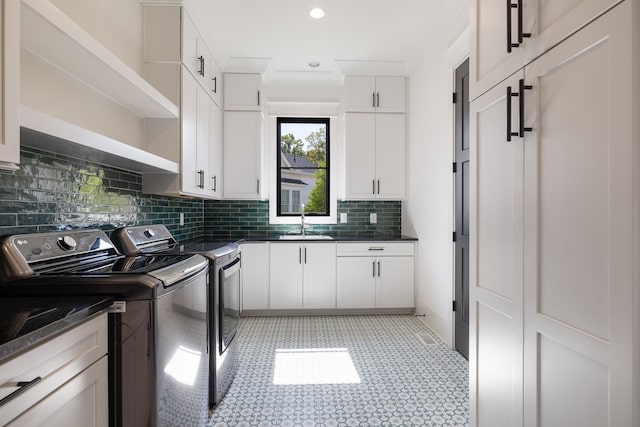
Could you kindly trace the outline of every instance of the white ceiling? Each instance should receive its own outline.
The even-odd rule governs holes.
[[[406,74],[408,59],[418,44],[422,44],[436,26],[439,12],[444,8],[461,0],[202,0],[210,24],[205,32],[219,63],[226,72],[263,72],[267,82],[289,81],[293,80],[330,81],[340,80],[344,74]],[[322,7],[326,12],[326,16],[319,20],[312,19],[307,12],[314,7]],[[309,61],[318,61],[320,66],[314,69],[308,66]]]

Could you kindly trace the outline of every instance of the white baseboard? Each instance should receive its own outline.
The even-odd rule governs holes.
[[[437,334],[439,338],[446,342],[449,347],[453,349],[453,345],[452,326],[450,321],[448,321],[440,316],[435,312],[423,301],[418,300],[416,306],[416,314],[421,321],[423,322]]]

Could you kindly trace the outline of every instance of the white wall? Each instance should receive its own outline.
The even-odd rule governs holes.
[[[418,273],[416,310],[417,314],[425,314],[424,321],[451,345],[453,341],[453,321],[451,308],[453,296],[453,252],[452,233],[454,225],[453,214],[454,191],[452,169],[454,149],[454,126],[452,98],[454,69],[469,55],[468,17],[468,0],[457,0],[440,9],[437,21],[442,30],[430,33],[440,35],[437,39],[426,41],[410,62],[408,132],[408,199],[403,205],[403,234],[418,236],[417,269]]]

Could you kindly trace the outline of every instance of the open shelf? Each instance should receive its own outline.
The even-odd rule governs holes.
[[[121,105],[140,117],[151,118],[178,118],[179,108],[102,44],[79,26],[64,13],[47,0],[22,0],[21,19],[21,47],[86,84],[104,96]]]
[[[20,110],[21,144],[78,158],[92,159],[90,161],[141,173],[150,172],[171,173],[175,174],[179,173],[179,165],[172,161],[100,134],[26,107],[22,106]]]

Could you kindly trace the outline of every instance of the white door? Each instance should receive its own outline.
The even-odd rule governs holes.
[[[223,124],[223,113],[219,106],[214,103],[210,104],[210,139],[211,143],[210,152],[210,172],[208,176],[208,193],[214,198],[221,198],[222,194],[223,184],[223,132],[222,128]]]
[[[308,309],[331,309],[336,308],[336,247],[335,243],[310,243],[304,245],[303,262],[304,269],[303,280],[303,308]]]
[[[376,308],[407,308],[415,306],[414,297],[415,292],[414,277],[414,257],[381,257],[376,260],[376,274],[377,278],[376,291]]]
[[[261,89],[262,84],[261,75],[257,74],[224,74],[224,109],[238,111],[260,111],[262,106]]]
[[[522,71],[481,96],[470,105],[471,156],[470,267],[470,345],[469,358],[470,380],[470,406],[471,426],[512,427],[522,425],[523,348],[523,140],[514,136],[511,142],[507,142],[507,103],[512,100],[511,119],[514,132],[518,127],[518,97],[507,97],[508,88],[518,93],[519,78],[523,76]]]
[[[108,402],[108,365],[106,355],[40,401],[7,425],[15,427],[22,426],[84,426],[105,427],[109,425]]]
[[[210,175],[211,146],[210,127],[210,105],[213,103],[205,91],[202,87],[197,87],[197,117],[196,121],[197,129],[196,175],[196,188],[198,194],[209,195],[210,191],[209,181]]]
[[[337,257],[337,308],[371,308],[375,307],[376,297],[375,262],[375,258],[371,257]]]
[[[633,154],[632,123],[638,117],[632,117],[631,68],[631,4],[626,2],[596,21],[541,57],[525,69],[526,83],[533,88],[527,92],[526,124],[534,129],[525,138],[525,393],[525,426],[631,426],[633,409],[639,404],[632,391],[634,322],[633,313],[634,283],[633,274],[632,200],[638,189],[633,187]]]
[[[375,112],[376,94],[376,81],[374,76],[345,76],[345,110],[348,112]]]
[[[354,113],[345,115],[345,173],[346,199],[373,199],[375,196],[375,166],[376,156],[375,152],[376,128],[376,115],[372,113]]]
[[[262,156],[261,146],[262,130],[262,112],[224,112],[224,183],[224,197],[232,199],[259,199],[261,195],[261,185],[260,180]]]
[[[378,76],[376,79],[376,112],[381,113],[404,113],[406,108],[406,82],[405,77],[399,76]]]
[[[180,191],[192,194],[198,194],[199,190],[200,176],[198,172],[197,146],[198,142],[198,96],[199,86],[193,77],[183,67],[182,74],[181,136],[181,157],[180,161],[182,186]]]
[[[242,310],[264,310],[269,309],[269,246],[265,243],[243,243],[241,246],[241,260],[242,266],[241,270],[242,302]]]
[[[376,148],[375,168],[376,172],[376,198],[396,200],[405,198],[406,160],[406,123],[404,114],[376,114],[375,120]]]
[[[270,245],[270,265],[269,269],[270,295],[270,309],[299,309],[303,307],[302,301],[303,245],[295,243],[274,243]]]

